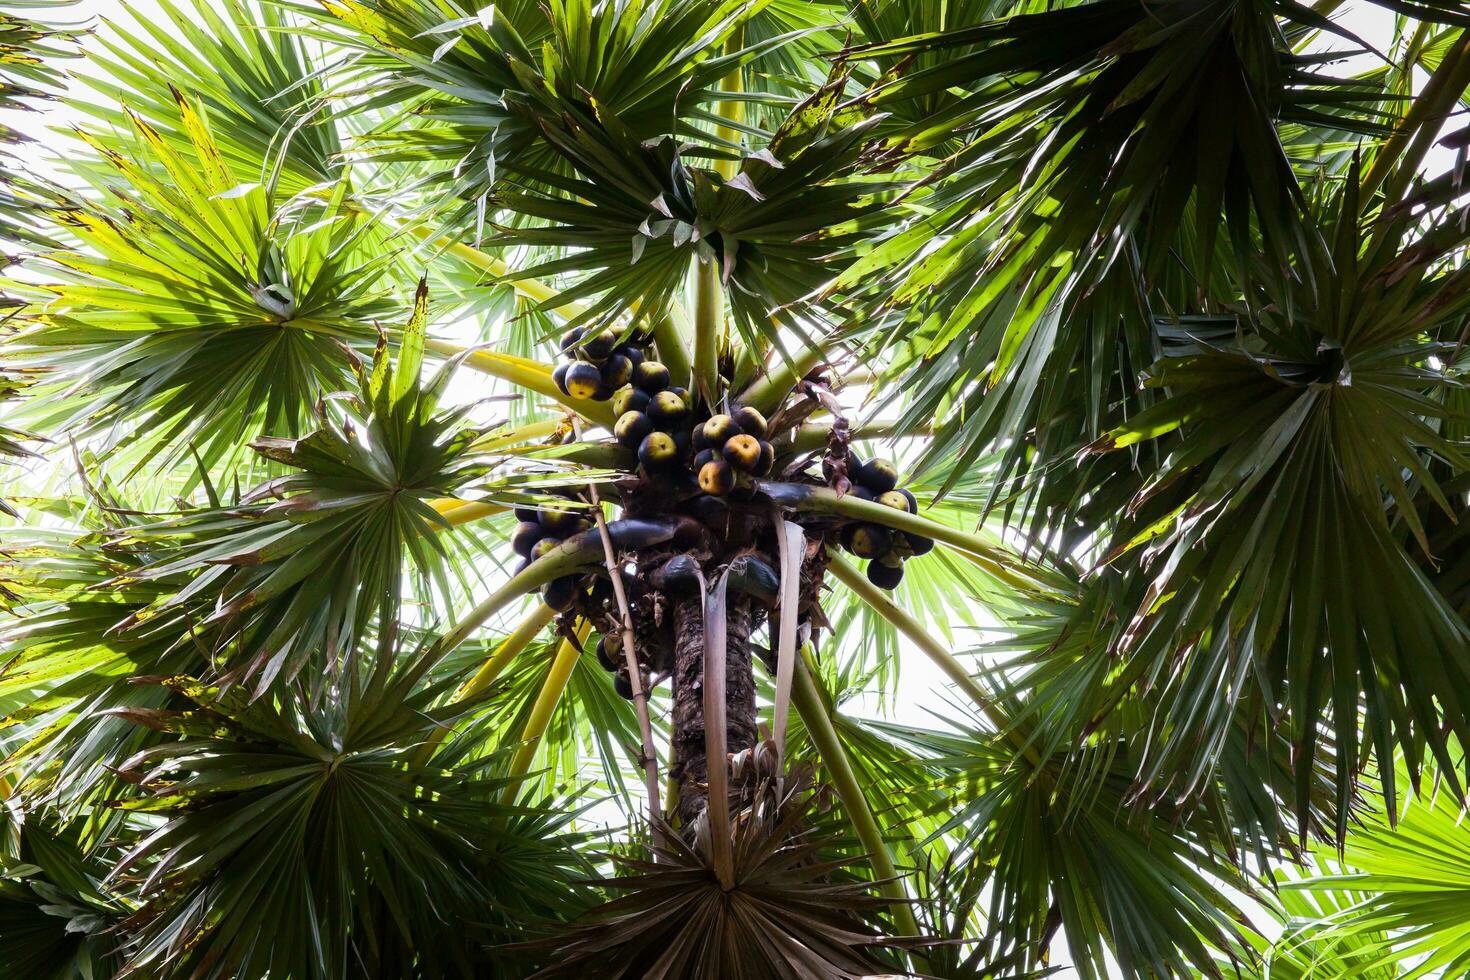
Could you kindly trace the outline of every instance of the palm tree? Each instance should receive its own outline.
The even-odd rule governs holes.
[[[57,178],[6,176],[9,304],[0,352],[14,452],[38,454],[11,482],[0,554],[1,954],[24,977],[1028,977],[1068,959],[1081,977],[1410,975],[1464,965],[1464,927],[1442,921],[1464,889],[1462,746],[1470,740],[1470,553],[1461,540],[1470,483],[1464,108],[1470,100],[1470,12],[1454,0],[1380,0],[1392,29],[1361,39],[1333,0],[1086,0],[1062,3],[744,0],[324,0],[163,0],[98,27],[47,142]],[[921,663],[950,685],[924,723],[895,720]],[[18,61],[32,80],[57,85],[45,34],[5,14],[43,58]]]

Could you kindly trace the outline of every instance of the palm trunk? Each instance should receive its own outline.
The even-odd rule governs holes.
[[[704,617],[698,596],[680,599],[674,607],[675,638],[673,692],[672,776],[678,783],[678,816],[686,833],[706,807],[707,775],[703,697]],[[726,714],[727,751],[732,754],[754,747],[757,738],[755,689],[750,636],[756,622],[750,601],[732,594],[727,617],[726,683],[727,687]],[[734,799],[730,810],[737,809]]]

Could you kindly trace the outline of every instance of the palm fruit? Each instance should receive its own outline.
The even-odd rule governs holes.
[[[913,556],[923,555],[933,550],[935,542],[932,538],[910,532],[902,532],[902,536],[906,539]]]
[[[612,354],[602,363],[601,372],[602,383],[614,391],[628,384],[631,378],[633,364],[628,358],[620,354]]]
[[[904,572],[901,561],[898,565],[890,565],[882,561],[874,560],[869,563],[867,570],[867,578],[873,585],[886,590],[891,590],[897,587],[902,580]]]
[[[766,439],[768,435],[767,419],[754,407],[744,406],[737,409],[733,415],[733,420],[741,431],[762,440]]]
[[[602,375],[597,366],[586,362],[579,361],[570,364],[565,375],[565,391],[574,398],[592,399],[597,395],[602,384]]]
[[[891,490],[878,495],[876,502],[885,506],[905,512],[911,512],[909,500],[901,491]]]
[[[610,355],[617,343],[617,336],[612,330],[604,330],[584,340],[580,350],[583,355],[592,361],[600,363]]]
[[[875,495],[866,487],[861,484],[853,483],[850,487],[848,493],[856,498],[869,501],[875,500]]]
[[[549,553],[561,544],[562,539],[550,536],[546,536],[538,540],[529,550],[528,555],[532,560],[539,559]]]
[[[652,398],[647,410],[648,416],[656,427],[668,431],[683,421],[690,410],[684,400],[671,391],[661,391]]]
[[[857,472],[856,481],[864,486],[876,495],[880,495],[894,489],[897,484],[897,469],[887,461],[874,459],[864,463]]]
[[[736,484],[735,472],[731,465],[722,459],[716,459],[703,464],[698,471],[698,480],[701,491],[716,496],[722,496],[730,492]]]
[[[611,672],[616,671],[619,665],[615,655],[620,652],[621,642],[613,635],[608,635],[599,639],[595,648],[595,654],[598,661],[604,670]]]
[[[625,357],[630,361],[630,365],[635,367],[646,359],[644,352],[638,347],[631,343],[626,343],[615,349],[613,353]]]
[[[714,460],[721,458],[716,450],[707,447],[702,449],[695,455],[692,466],[694,472],[698,473],[704,465]]]
[[[614,435],[620,443],[630,449],[638,449],[644,440],[654,429],[652,423],[646,414],[636,411],[628,411],[619,417],[614,427]]]
[[[571,362],[564,362],[556,366],[552,372],[552,377],[557,389],[565,395],[569,395],[566,378],[571,366]]]
[[[876,558],[890,550],[892,543],[892,533],[885,527],[875,524],[858,524],[850,535],[849,550],[858,557],[871,559]]]
[[[570,352],[578,345],[585,335],[585,329],[578,327],[570,329],[563,334],[560,343],[560,350],[564,353]]]
[[[546,531],[538,521],[524,521],[517,526],[511,537],[511,542],[515,553],[524,558],[529,556],[533,547],[546,536]]]
[[[654,431],[647,435],[638,447],[638,458],[643,465],[651,470],[663,469],[669,467],[677,461],[679,454],[677,445],[673,437],[664,432]]]
[[[676,444],[678,459],[684,459],[688,458],[691,452],[691,438],[688,430],[681,427],[677,427],[670,433]]]
[[[543,588],[542,597],[546,605],[558,612],[566,612],[574,605],[580,591],[578,577],[574,575],[567,575],[553,580]]]
[[[704,422],[701,431],[705,445],[718,449],[722,448],[729,439],[742,431],[730,415],[718,414],[713,416]]]
[[[539,523],[540,517],[540,511],[533,507],[515,507],[513,513],[517,520],[523,523]]]
[[[670,385],[667,390],[674,392],[688,404],[692,404],[688,388]]]
[[[894,532],[892,539],[892,544],[889,552],[882,556],[882,560],[889,561],[891,557],[894,560],[905,560],[913,556],[913,551],[907,535],[902,532]]]
[[[633,700],[634,696],[633,689],[630,681],[625,675],[620,673],[614,677],[614,689],[619,696],[627,700]]]
[[[761,439],[759,443],[760,447],[760,456],[756,466],[752,472],[756,477],[766,477],[773,469],[775,457],[774,448],[771,443]]]
[[[650,396],[645,392],[630,386],[618,391],[613,399],[614,414],[619,417],[631,411],[643,412],[651,400]]]
[[[761,455],[760,442],[753,436],[742,433],[732,437],[724,444],[723,453],[726,460],[736,469],[741,472],[751,472],[759,463]]]
[[[539,521],[546,530],[560,537],[564,537],[584,529],[587,525],[586,520],[579,511],[568,507],[549,507],[539,511],[538,516]]]
[[[918,513],[918,501],[914,494],[908,490],[903,488],[899,488],[895,491],[902,495],[905,499],[908,505],[907,509],[909,513]]]
[[[670,379],[668,368],[658,362],[646,360],[634,367],[632,374],[632,383],[638,388],[652,396],[668,388]]]

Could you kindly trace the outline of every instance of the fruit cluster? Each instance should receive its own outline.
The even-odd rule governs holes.
[[[606,401],[633,379],[638,369],[646,360],[641,338],[635,337],[619,345],[617,333],[609,329],[590,334],[582,328],[573,328],[563,335],[560,346],[566,359],[553,370],[553,379],[559,390],[570,397]]]
[[[691,412],[690,396],[687,389],[672,385],[669,370],[659,362],[644,360],[633,372],[630,385],[616,393],[613,406],[617,418],[613,434],[621,444],[637,452],[640,464],[649,472],[667,471],[676,465],[689,450],[688,423]]]
[[[604,670],[614,674],[614,690],[622,697],[629,700],[633,698],[632,686],[625,667],[622,638],[617,633],[608,633],[600,637],[595,647],[596,658]]]
[[[767,439],[767,422],[760,412],[750,407],[740,407],[731,414],[716,414],[694,427],[691,439],[695,455],[692,468],[701,490],[713,496],[723,496],[735,488],[742,473],[762,478],[770,473],[774,462],[774,449]]]
[[[517,508],[514,512],[520,521],[512,535],[512,547],[523,560],[517,572],[536,559],[542,557],[558,546],[567,538],[589,529],[592,521],[569,503],[568,507],[552,506],[539,509]],[[584,586],[584,575],[566,575],[551,581],[543,588],[543,602],[559,612],[565,612],[574,605]]]
[[[870,559],[866,576],[875,586],[890,590],[896,587],[903,579],[903,563],[909,558],[933,550],[933,539],[912,532],[896,531],[876,523],[857,522],[845,526],[841,533],[841,545],[858,558]],[[897,487],[897,471],[892,464],[881,460],[862,461],[849,456],[848,471],[852,486],[849,492],[854,496],[909,513],[917,513],[917,500],[911,492]]]

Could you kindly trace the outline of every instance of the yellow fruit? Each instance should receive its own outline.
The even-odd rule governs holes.
[[[900,491],[891,490],[881,494],[877,497],[877,502],[885,506],[905,512],[910,512],[909,499]]]
[[[760,442],[753,436],[743,433],[731,437],[725,444],[723,450],[724,457],[733,467],[742,472],[751,472],[760,463],[761,453]]]
[[[698,472],[698,481],[701,489],[706,493],[716,496],[722,496],[730,492],[734,488],[736,481],[735,473],[732,467],[723,460],[711,460],[703,465]]]

